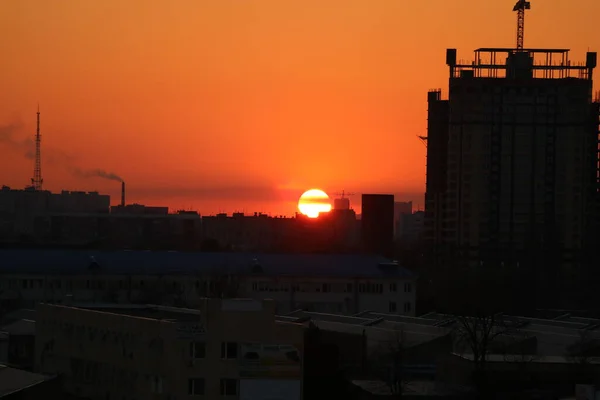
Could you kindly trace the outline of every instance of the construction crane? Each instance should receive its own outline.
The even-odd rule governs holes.
[[[513,11],[517,11],[517,46],[516,44],[517,51],[523,51],[524,41],[524,27],[525,11],[531,9],[530,1],[524,0],[518,0],[514,7],[513,6]]]
[[[417,135],[418,139],[423,143],[426,148],[427,148],[427,138],[428,140],[427,136]]]
[[[352,196],[356,194],[357,193],[351,193],[353,192],[347,193],[343,190],[340,192],[331,193],[331,195],[336,196],[340,198],[345,198],[347,196]]]

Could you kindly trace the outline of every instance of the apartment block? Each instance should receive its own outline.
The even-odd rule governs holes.
[[[36,350],[36,371],[47,374],[62,374],[66,392],[91,399],[188,399],[200,397],[208,398],[249,399],[276,397],[298,400],[302,398],[304,327],[300,324],[276,321],[274,303],[269,300],[259,301],[248,299],[205,299],[198,310],[146,305],[63,305],[39,304],[37,311]]]
[[[554,291],[564,283],[572,289],[568,297],[578,296],[582,284],[590,279],[589,272],[597,235],[596,218],[599,187],[598,158],[599,125],[598,98],[593,96],[593,72],[597,62],[597,53],[588,52],[584,62],[572,61],[568,49],[533,49],[481,48],[474,51],[474,62],[465,62],[458,59],[456,49],[447,49],[446,60],[450,73],[448,100],[442,100],[440,90],[429,92],[426,207],[425,212],[426,236],[438,253],[444,253],[446,264],[454,262],[466,266],[509,266],[537,272],[530,280]],[[588,263],[587,275],[583,268]]]
[[[119,251],[1,250],[0,257],[4,262],[0,266],[0,288],[3,292],[0,302],[8,308],[30,306],[38,302],[61,303],[68,297],[77,302],[159,304],[197,308],[204,297],[242,297],[260,300],[267,298],[274,299],[278,313],[287,313],[301,308],[313,311],[352,314],[367,310],[414,315],[416,298],[417,278],[411,271],[383,257],[368,255],[272,254],[157,252],[143,251]]]

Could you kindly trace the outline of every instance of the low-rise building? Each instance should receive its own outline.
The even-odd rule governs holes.
[[[127,251],[0,250],[0,286],[3,301],[13,304],[17,301],[24,302],[23,306],[40,302],[62,303],[68,294],[74,302],[104,302],[165,304],[195,308],[203,297],[246,297],[261,300],[265,298],[274,299],[279,314],[301,309],[311,311],[353,314],[366,310],[395,314],[414,315],[415,310],[416,276],[408,270],[382,257],[366,255],[290,254],[207,253]]]
[[[26,370],[32,370],[34,360],[35,330],[35,321],[26,319],[22,319],[7,325],[0,328],[0,332],[6,335],[7,346],[6,351],[6,360],[1,360],[6,363],[10,366]]]
[[[43,304],[38,305],[38,320],[36,336],[36,369],[44,374],[62,374],[65,388],[69,393],[91,399],[166,399],[183,399],[199,396],[210,398],[226,397],[244,399],[264,398],[267,394],[298,400],[302,399],[304,327],[300,324],[275,321],[275,303],[269,300],[260,301],[249,299],[205,299],[197,310],[159,306],[137,305],[82,305],[74,306]]]

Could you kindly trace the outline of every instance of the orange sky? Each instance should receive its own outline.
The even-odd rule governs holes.
[[[470,59],[474,47],[514,45],[516,16],[511,10],[515,0],[418,0],[155,0],[8,0],[0,2],[0,89],[0,184],[23,188],[32,175],[33,162],[24,155],[31,149],[26,139],[35,133],[35,107],[41,102],[44,167],[45,189],[96,190],[111,194],[117,203],[121,185],[101,178],[84,178],[69,171],[101,168],[122,176],[128,183],[128,201],[197,209],[204,213],[239,210],[292,214],[301,191],[315,186],[330,192],[340,191],[396,193],[397,198],[423,204],[425,149],[415,136],[426,132],[427,89],[447,86],[446,47],[459,48],[459,58]],[[600,51],[600,36],[593,29],[600,11],[599,0],[561,1],[534,1],[526,19],[526,47],[571,47],[573,60],[584,61],[586,50]]]

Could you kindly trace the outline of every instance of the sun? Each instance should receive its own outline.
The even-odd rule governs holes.
[[[332,207],[330,202],[329,197],[325,192],[319,189],[310,189],[302,194],[298,202],[298,208],[301,213],[310,218],[317,218],[319,214],[331,211]]]

